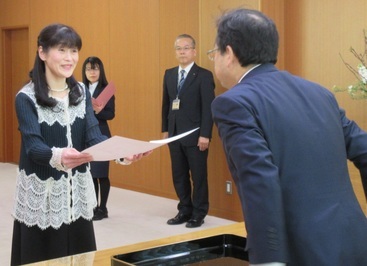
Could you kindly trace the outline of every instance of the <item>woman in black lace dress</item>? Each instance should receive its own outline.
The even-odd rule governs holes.
[[[92,220],[93,210],[96,206],[94,187],[90,171],[89,162],[93,160],[92,156],[81,151],[108,138],[101,134],[97,120],[94,115],[89,92],[73,78],[73,72],[78,62],[82,42],[80,37],[71,27],[60,24],[53,24],[44,28],[39,35],[37,45],[37,52],[33,68],[30,74],[31,81],[20,90],[16,97],[16,110],[21,136],[21,148],[16,187],[15,203],[13,212],[14,222],[11,265],[24,264],[87,252],[96,250],[96,245]],[[133,161],[140,159],[145,154],[140,154],[126,158]]]

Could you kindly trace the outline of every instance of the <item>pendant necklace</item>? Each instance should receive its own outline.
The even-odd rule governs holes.
[[[66,84],[66,86],[64,88],[60,89],[53,89],[49,87],[47,88],[51,91],[58,92],[62,92],[68,89],[69,89],[68,86],[68,84]]]

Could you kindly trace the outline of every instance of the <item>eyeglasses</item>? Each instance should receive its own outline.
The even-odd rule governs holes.
[[[89,72],[93,71],[97,71],[101,70],[97,67],[93,68],[86,68],[85,71]]]
[[[190,49],[194,49],[194,47],[186,46],[184,47],[175,47],[175,50],[179,52],[183,51],[186,52],[190,50]]]
[[[214,61],[215,52],[218,51],[219,48],[215,48],[213,49],[208,51],[207,53],[209,60]]]

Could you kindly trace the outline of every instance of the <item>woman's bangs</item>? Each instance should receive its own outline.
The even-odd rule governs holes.
[[[82,43],[80,36],[77,33],[66,27],[62,27],[56,32],[51,41],[51,47],[61,45],[59,46],[71,48],[76,48],[79,50],[81,49]]]

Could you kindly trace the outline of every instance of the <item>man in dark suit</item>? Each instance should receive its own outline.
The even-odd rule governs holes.
[[[241,201],[248,235],[247,243],[250,265],[292,265],[296,266],[325,265],[347,265],[352,266],[367,265],[367,220],[355,196],[348,173],[347,158],[359,168],[364,184],[367,177],[367,134],[352,121],[347,118],[331,92],[319,85],[286,72],[277,70],[274,65],[277,60],[278,42],[278,33],[273,21],[260,12],[254,10],[236,9],[219,18],[215,48],[207,53],[214,61],[214,71],[223,86],[230,89],[215,99],[212,104],[213,119],[217,125],[232,176],[236,184]]]
[[[173,182],[176,193],[179,199],[178,208],[178,214],[173,218],[166,221],[170,225],[174,225],[181,224],[186,222],[186,227],[190,228],[199,227],[204,223],[204,219],[208,212],[209,205],[208,196],[207,165],[208,149],[211,136],[213,123],[211,113],[211,104],[215,96],[214,92],[215,86],[213,76],[211,72],[196,65],[194,61],[196,56],[195,41],[190,35],[182,34],[176,38],[174,46],[179,66],[166,70],[163,82],[162,115],[162,131],[165,137],[171,137],[195,128],[199,127],[199,129],[191,134],[183,138],[169,144],[171,161]],[[190,175],[190,171],[192,182],[193,186],[191,186]]]

